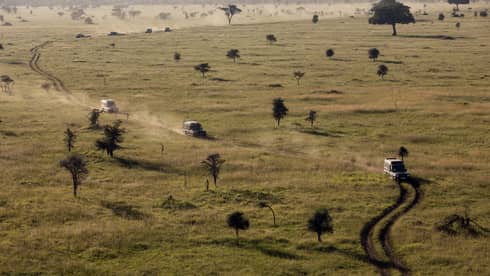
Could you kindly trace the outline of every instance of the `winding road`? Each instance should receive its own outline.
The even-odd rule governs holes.
[[[419,183],[414,180],[410,180],[405,183],[412,188],[413,192],[411,192],[405,187],[404,183],[397,183],[399,188],[399,195],[395,203],[386,208],[378,215],[366,223],[362,229],[360,234],[361,244],[368,257],[368,259],[377,269],[381,275],[390,275],[390,269],[396,269],[403,275],[410,275],[410,269],[394,251],[390,235],[392,227],[398,219],[415,207],[422,200],[422,192]],[[375,242],[379,243],[384,253],[380,254],[375,247]],[[373,239],[378,228],[379,230],[376,241]],[[413,194],[413,198],[410,200],[411,194]]]
[[[36,72],[50,81],[53,87],[58,91],[66,93],[70,93],[70,92],[66,87],[63,82],[58,78],[50,73],[42,69],[39,65],[39,61],[41,57],[41,54],[40,49],[52,42],[48,41],[29,49],[32,55],[32,56],[29,62],[29,66],[32,70]]]

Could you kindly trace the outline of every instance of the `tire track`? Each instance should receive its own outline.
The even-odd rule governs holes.
[[[39,65],[39,61],[41,57],[40,49],[41,49],[52,42],[48,41],[45,42],[30,49],[32,56],[29,62],[29,67],[34,71],[49,80],[55,89],[55,90],[66,93],[70,93],[70,92],[66,87],[62,80],[53,75],[48,72],[43,70]]]
[[[383,249],[386,255],[390,260],[393,264],[396,269],[403,275],[410,275],[410,270],[403,262],[394,252],[390,236],[391,228],[400,217],[407,213],[417,205],[421,201],[422,197],[422,192],[419,184],[412,180],[406,182],[414,189],[415,195],[412,201],[404,208],[399,212],[392,217],[390,219],[381,230],[379,234],[379,240],[381,241]],[[405,189],[401,184],[400,185],[400,189]]]
[[[394,265],[391,261],[389,262],[383,260],[379,257],[378,253],[374,247],[373,238],[374,231],[376,227],[381,221],[387,217],[404,203],[406,202],[408,195],[407,190],[400,186],[400,191],[399,196],[394,204],[386,208],[378,215],[366,223],[362,229],[360,234],[361,244],[368,257],[369,261],[377,268],[381,275],[389,275],[389,269],[394,267]]]
[[[415,191],[415,195],[412,201],[400,211],[396,212],[401,206],[408,202],[409,198],[409,191],[400,183],[398,183],[399,191],[399,195],[395,203],[385,209],[378,215],[366,223],[362,229],[360,234],[361,244],[368,257],[369,261],[375,266],[381,275],[390,275],[390,269],[396,269],[403,275],[409,275],[410,270],[394,252],[390,236],[390,232],[392,227],[400,217],[407,213],[417,205],[421,201],[422,195],[419,184],[411,179],[408,183]],[[380,226],[381,222],[387,218],[389,218],[387,222],[384,224],[379,233],[377,239],[380,243],[383,249],[384,254],[388,259],[388,261],[384,261],[375,248],[374,245],[373,235],[376,228]]]

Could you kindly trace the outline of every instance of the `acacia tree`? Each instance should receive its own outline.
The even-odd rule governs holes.
[[[387,24],[392,25],[393,32],[392,35],[395,36],[397,35],[396,24],[404,24],[415,23],[415,20],[413,16],[410,12],[410,7],[407,6],[394,0],[382,0],[378,3],[373,5],[371,11],[374,15],[368,19],[369,24]]]
[[[194,67],[195,70],[200,72],[202,74],[203,80],[206,77],[205,74],[210,71],[211,68],[208,63],[201,63],[203,64],[199,64]]]
[[[300,71],[296,71],[293,73],[295,80],[296,78],[297,84],[298,87],[300,84],[300,80],[304,77],[305,73]]]
[[[305,121],[309,121],[311,123],[311,127],[313,127],[313,125],[317,118],[317,112],[313,110],[310,110],[307,117],[306,116]]]
[[[448,0],[448,3],[451,4],[455,4],[456,6],[455,11],[459,11],[459,5],[462,4],[468,4],[471,2],[468,0]]]
[[[201,162],[207,171],[208,171],[209,175],[213,177],[213,179],[215,187],[217,187],[217,182],[220,173],[221,167],[225,161],[225,160],[221,159],[221,155],[217,153],[209,155],[205,160]]]
[[[83,156],[79,155],[71,155],[68,157],[60,161],[60,166],[64,168],[70,173],[72,177],[73,189],[73,193],[76,198],[77,195],[77,191],[78,187],[81,183],[88,173],[88,171],[85,160],[84,160]]]
[[[248,218],[244,216],[243,212],[237,211],[228,215],[227,222],[228,226],[235,229],[237,246],[238,244],[239,246],[239,230],[246,230],[249,228],[250,224]]]
[[[398,154],[402,161],[405,159],[403,158],[409,155],[409,151],[403,146],[401,146],[398,151]]]
[[[382,78],[380,79],[384,79],[384,77],[388,72],[388,67],[386,65],[382,64],[378,66],[377,74]]]
[[[232,19],[235,14],[239,14],[242,10],[240,9],[235,5],[228,5],[228,7],[219,8],[224,11],[226,16],[227,16],[229,24],[231,24]]]
[[[233,62],[236,63],[236,60],[240,58],[240,51],[237,49],[231,49],[227,52],[226,56],[231,59],[233,59]]]
[[[267,34],[269,35],[266,35],[266,39],[270,44],[274,44],[272,43],[277,42],[277,37],[276,39],[275,35],[271,34]]]
[[[65,144],[66,145],[69,152],[71,152],[72,148],[74,148],[74,146],[76,139],[77,136],[76,135],[70,128],[67,128],[65,132],[64,131],[65,136],[64,140]]]
[[[271,205],[266,202],[262,202],[264,201],[260,202],[259,202],[258,206],[260,207],[258,208],[267,208],[271,211],[273,218],[273,223],[274,227],[278,226],[276,224],[276,218],[274,209],[271,206]]]
[[[106,125],[104,128],[104,137],[96,141],[96,148],[100,150],[104,150],[110,157],[113,157],[113,152],[121,148],[120,143],[124,141],[122,136],[125,132],[126,129],[120,128],[122,121],[118,120],[111,125]]]
[[[282,98],[275,98],[273,101],[273,107],[272,112],[273,110],[273,116],[277,122],[278,127],[280,126],[280,122],[288,113],[289,109],[285,106],[284,101]]]
[[[14,83],[14,81],[10,76],[6,75],[1,75],[3,76],[0,76],[1,87],[3,92],[9,94],[11,94],[11,87]]]
[[[308,221],[308,229],[309,231],[317,233],[317,236],[318,242],[322,242],[321,235],[324,233],[333,233],[333,221],[327,209],[325,207],[324,209],[320,209],[316,211],[313,215]]]
[[[369,58],[373,60],[373,63],[377,59],[380,53],[380,51],[376,48],[372,48],[368,50],[368,52]]]

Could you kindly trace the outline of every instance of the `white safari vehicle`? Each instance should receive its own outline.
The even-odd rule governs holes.
[[[116,105],[114,100],[110,99],[105,99],[101,100],[101,110],[105,112],[112,113],[117,113],[119,110]]]
[[[403,161],[397,158],[385,158],[384,163],[384,173],[391,176],[393,179],[398,180],[403,180],[408,178],[409,174],[406,169]]]
[[[196,121],[190,120],[188,121],[184,121],[183,126],[183,130],[184,134],[191,136],[198,137],[206,137],[207,135],[206,131],[204,129],[203,131],[202,125],[198,122]]]

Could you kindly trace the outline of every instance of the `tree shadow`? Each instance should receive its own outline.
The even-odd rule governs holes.
[[[347,249],[343,249],[332,245],[307,244],[305,245],[298,246],[298,248],[303,250],[320,252],[325,253],[331,253],[338,254],[356,261],[360,261],[369,264],[374,264],[380,268],[391,268],[394,266],[388,262],[374,260],[370,260],[366,255]]]
[[[253,250],[258,251],[265,255],[277,258],[284,259],[304,259],[304,257],[288,251],[281,249],[272,247],[273,245],[282,244],[287,244],[290,242],[288,240],[284,239],[264,238],[266,239],[248,239],[240,238],[238,245],[236,239],[230,238],[225,238],[223,239],[214,239],[207,241],[196,241],[197,244],[202,245],[216,245],[247,250]]]
[[[312,128],[313,129],[298,129],[297,131],[301,133],[318,136],[329,137],[337,137],[335,138],[341,137],[340,133],[329,132],[325,130]]]
[[[386,60],[385,60],[377,60],[377,62],[385,63],[390,64],[403,64],[403,61]]]
[[[445,35],[398,35],[399,37],[408,38],[416,38],[429,39],[433,39],[450,40],[463,39],[467,39],[467,37],[463,37],[463,36],[456,37]]]
[[[138,160],[130,158],[116,157],[114,157],[114,160],[120,165],[126,168],[131,169],[141,169],[150,171],[165,172],[169,172],[180,173],[180,170],[165,164],[163,164],[151,161]]]

